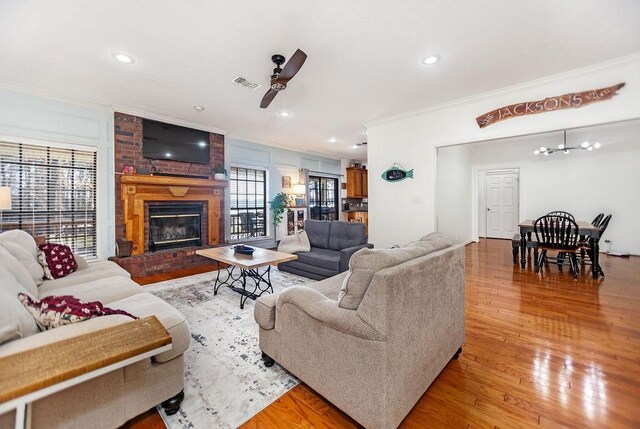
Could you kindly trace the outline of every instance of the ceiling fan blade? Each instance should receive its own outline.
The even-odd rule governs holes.
[[[307,56],[302,50],[298,49],[292,56],[286,64],[284,68],[278,77],[277,82],[281,82],[285,83],[293,78],[298,72],[306,60]]]
[[[260,108],[264,108],[268,107],[275,97],[277,94],[279,92],[272,89],[269,89],[264,95],[260,104]]]

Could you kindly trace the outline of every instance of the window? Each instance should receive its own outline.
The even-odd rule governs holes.
[[[50,242],[66,244],[76,253],[89,258],[96,258],[96,153],[92,151],[2,142],[0,140],[0,186],[10,186],[12,195],[12,209],[2,212],[2,230],[15,229],[22,229],[36,236],[41,236]]]
[[[309,199],[310,219],[319,220],[338,220],[338,179],[315,176],[309,176]]]
[[[267,234],[266,226],[267,222],[266,216],[267,212],[266,207],[266,186],[267,174],[266,170],[237,167],[231,167],[230,176],[230,196],[231,202],[230,207],[231,229],[230,238],[233,240],[256,237],[265,237]]]

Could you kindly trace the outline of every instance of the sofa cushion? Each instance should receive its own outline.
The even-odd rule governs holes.
[[[27,290],[16,280],[6,268],[0,265],[0,303],[2,303],[2,308],[0,312],[0,344],[17,339],[26,337],[37,333],[38,329],[33,318],[25,307],[19,301],[18,294],[28,294]]]
[[[136,294],[144,292],[143,288],[129,278],[122,276],[109,275],[101,278],[96,278],[90,281],[73,283],[57,283],[57,281],[45,281],[39,289],[39,296],[42,297],[56,295],[73,295],[84,301],[100,301],[103,303],[108,304]]]
[[[364,244],[366,243],[366,232],[364,223],[358,222],[333,221],[331,224],[328,249],[340,250]]]
[[[84,321],[92,318],[117,314],[128,316],[132,319],[136,319],[136,317],[122,310],[105,307],[100,301],[86,302],[70,295],[56,296],[45,297],[39,300],[35,300],[23,293],[19,293],[19,299],[33,317],[41,330],[48,330]]]
[[[122,277],[127,279],[131,279],[129,273],[114,263],[109,261],[90,263],[87,269],[80,270],[60,279],[49,280],[45,280],[40,288],[41,292],[44,290],[50,291],[54,288],[79,285],[96,280],[114,277]]]
[[[27,270],[38,287],[42,284],[44,276],[44,272],[43,268],[38,261],[36,256],[22,246],[14,242],[7,241],[0,244],[3,247],[17,259]]]
[[[110,303],[110,307],[121,309],[141,318],[149,316],[155,315],[172,337],[172,349],[157,355],[152,358],[158,362],[166,362],[184,353],[187,349],[190,342],[191,336],[188,324],[184,316],[176,309],[161,299],[149,293],[141,293]]]
[[[61,244],[48,243],[39,246],[38,260],[43,267],[45,275],[48,279],[56,279],[64,277],[77,270],[78,265],[69,246]]]
[[[375,273],[382,269],[394,266],[415,258],[425,255],[428,251],[419,245],[414,247],[410,247],[386,249],[373,249],[365,248],[358,251],[351,257],[349,264],[350,268],[346,277],[342,285],[338,299],[340,308],[349,309],[357,309],[364,296]]]
[[[339,251],[327,249],[312,247],[310,252],[297,252],[298,262],[310,265],[327,269],[338,272],[339,271],[340,257]]]
[[[37,257],[37,245],[35,239],[28,233],[22,230],[14,229],[16,230],[11,230],[0,233],[0,243],[8,243],[6,242],[14,243],[20,246],[29,252],[34,258]]]
[[[34,297],[38,297],[38,288],[33,278],[29,272],[4,246],[0,246],[0,263],[25,290]]]
[[[330,233],[331,221],[326,221],[306,220],[304,229],[307,233],[311,247],[315,247],[323,249],[327,249],[329,246],[329,239]]]

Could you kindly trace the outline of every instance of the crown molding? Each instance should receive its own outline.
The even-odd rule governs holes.
[[[640,51],[626,56],[561,73],[490,91],[458,99],[445,102],[432,106],[418,109],[384,117],[370,121],[364,124],[366,128],[373,126],[432,112],[497,96],[502,95],[521,90],[525,90],[548,83],[577,76],[581,76],[598,71],[604,70],[618,66],[640,61]]]
[[[338,160],[342,158],[335,158],[336,155],[320,152],[309,150],[301,149],[283,145],[273,141],[265,139],[258,139],[245,136],[233,133],[231,133],[225,136],[227,138],[231,138],[242,141],[248,143],[258,144],[275,148],[303,154],[311,155],[323,158],[329,160]]]
[[[144,118],[172,124],[189,128],[197,129],[203,131],[224,135],[228,135],[228,130],[223,129],[199,123],[176,118],[142,110],[119,105],[111,105],[110,107],[113,112],[117,112],[127,114]]]
[[[111,110],[109,105],[96,103],[65,96],[45,90],[33,87],[26,86],[10,81],[0,79],[0,89],[4,89],[25,94],[48,99],[54,101],[66,103],[82,107],[106,111]]]

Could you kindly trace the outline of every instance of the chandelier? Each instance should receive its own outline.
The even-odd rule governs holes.
[[[564,138],[562,143],[558,145],[557,149],[552,148],[548,148],[543,146],[533,152],[536,156],[541,154],[546,156],[556,152],[560,151],[566,154],[573,150],[583,150],[592,151],[595,149],[599,149],[602,145],[598,142],[592,143],[585,141],[577,146],[568,146],[567,143],[566,130],[564,130],[563,133]]]

